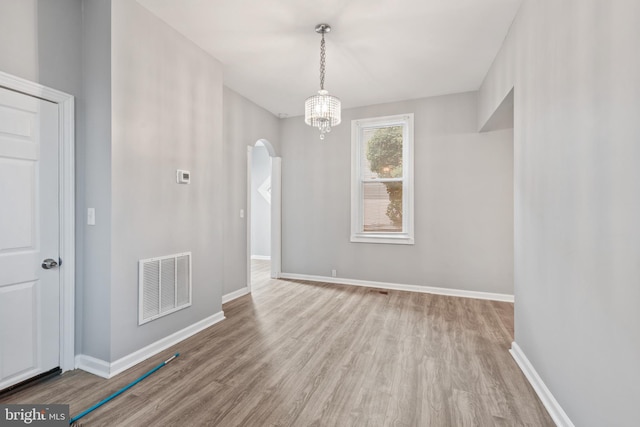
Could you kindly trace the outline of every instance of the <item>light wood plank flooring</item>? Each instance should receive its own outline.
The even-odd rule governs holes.
[[[256,261],[254,265],[253,293],[223,305],[226,320],[110,380],[105,380],[81,371],[70,372],[26,390],[0,398],[1,403],[68,403],[74,415],[132,381],[175,352],[181,352],[180,357],[122,395],[80,420],[86,426],[550,426],[554,424],[508,352],[513,335],[513,304],[452,297],[306,282],[268,279],[268,263]]]
[[[270,280],[270,273],[271,265],[270,261],[262,260],[252,260],[251,267],[252,280],[252,284],[259,285],[257,286],[264,285],[266,281]]]

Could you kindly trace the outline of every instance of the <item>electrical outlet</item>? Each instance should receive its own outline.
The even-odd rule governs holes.
[[[337,271],[334,269],[333,268],[331,272],[332,276],[333,277],[337,277]]]
[[[179,170],[179,168],[176,172],[176,180],[178,184],[189,184],[190,182],[190,175],[191,177],[190,171],[184,170]]]

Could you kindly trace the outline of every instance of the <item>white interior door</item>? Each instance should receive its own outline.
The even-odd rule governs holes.
[[[59,206],[58,105],[46,101],[0,88],[0,390],[59,366],[60,326],[60,279],[57,264],[59,260]],[[48,263],[43,264],[46,259],[53,261]]]

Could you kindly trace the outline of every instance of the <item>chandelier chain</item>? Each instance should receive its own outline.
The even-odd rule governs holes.
[[[320,59],[320,89],[324,91],[325,69],[326,54],[325,51],[325,43],[324,32],[322,32],[321,46]]]

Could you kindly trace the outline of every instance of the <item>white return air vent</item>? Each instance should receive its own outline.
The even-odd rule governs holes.
[[[143,324],[191,305],[192,288],[191,283],[191,252],[147,259],[139,261],[139,325]]]

